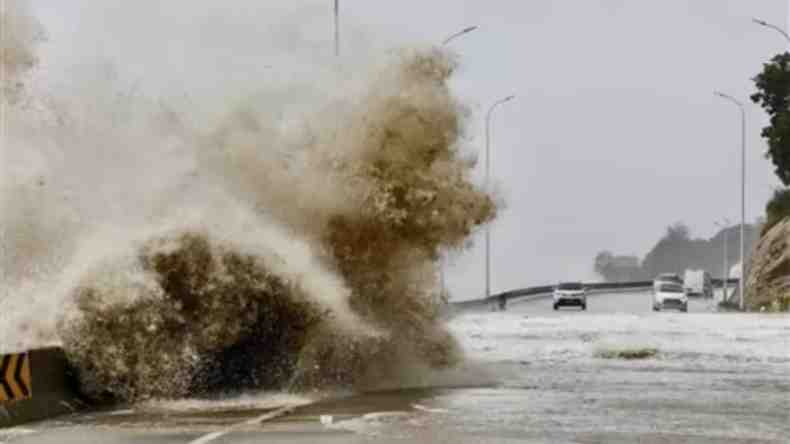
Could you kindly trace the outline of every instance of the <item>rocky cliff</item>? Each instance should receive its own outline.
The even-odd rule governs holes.
[[[788,311],[790,307],[790,217],[786,217],[762,236],[756,245],[751,258],[751,269],[748,275],[745,306],[749,310],[757,310]]]

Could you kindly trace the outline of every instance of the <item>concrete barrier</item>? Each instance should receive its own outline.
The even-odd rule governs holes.
[[[4,383],[0,383],[0,428],[13,426],[24,423],[48,418],[71,412],[84,405],[78,398],[75,379],[70,374],[65,354],[58,348],[45,348],[14,354],[0,355],[0,363],[5,363],[1,377]]]

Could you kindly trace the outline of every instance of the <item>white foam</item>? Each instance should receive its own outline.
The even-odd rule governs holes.
[[[218,399],[210,399],[149,400],[135,405],[135,411],[174,412],[188,412],[193,411],[208,412],[217,411],[250,410],[254,409],[263,410],[276,409],[289,406],[297,406],[312,402],[312,398],[304,396],[280,392],[251,392],[236,396]]]

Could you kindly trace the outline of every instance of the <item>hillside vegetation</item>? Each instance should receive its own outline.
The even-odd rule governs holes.
[[[727,238],[727,261],[730,268],[740,261],[740,226],[736,225],[721,230],[709,239],[691,238],[688,227],[681,222],[668,226],[665,233],[641,260],[634,256],[617,255],[607,250],[602,251],[596,256],[593,269],[607,281],[614,282],[653,279],[657,274],[674,272],[681,274],[687,269],[702,269],[708,271],[715,277],[722,277],[724,254],[724,239]],[[746,251],[748,255],[759,236],[759,231],[755,225],[747,224],[745,228]]]

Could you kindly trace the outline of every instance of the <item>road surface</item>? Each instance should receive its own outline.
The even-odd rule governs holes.
[[[550,298],[512,304],[509,311],[468,313],[450,321],[468,354],[464,367],[438,375],[425,375],[425,387],[378,393],[338,396],[323,400],[293,395],[262,393],[221,401],[164,401],[68,417],[0,431],[0,442],[24,444],[117,443],[361,443],[365,442],[490,443],[789,443],[790,431],[790,317],[782,315],[715,313],[710,302],[692,300],[689,313],[652,312],[648,292],[591,295],[586,313],[572,308],[552,311]],[[655,354],[645,359],[627,360],[618,356],[628,350]]]

